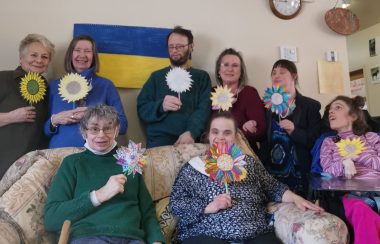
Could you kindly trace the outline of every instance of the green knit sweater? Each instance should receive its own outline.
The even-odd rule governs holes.
[[[146,133],[149,140],[155,140],[155,146],[164,145],[170,145],[175,143],[180,135],[186,131],[189,131],[195,140],[200,137],[204,130],[210,114],[211,109],[210,91],[211,93],[211,81],[207,72],[199,69],[190,68],[186,70],[190,73],[193,82],[189,91],[180,94],[182,105],[181,109],[175,112],[171,111],[165,112],[162,105],[164,99],[166,95],[178,96],[178,94],[170,90],[167,84],[165,76],[170,71],[171,67],[167,67],[160,70],[153,72],[142,89],[137,99],[137,108],[139,117],[145,124]]]
[[[94,207],[90,198],[90,191],[99,189],[104,186],[107,182],[110,176],[122,173],[122,167],[116,163],[116,159],[113,156],[115,149],[105,155],[96,155],[86,149],[86,151],[68,156],[63,160],[62,164],[53,180],[48,196],[44,211],[45,219],[45,226],[48,231],[59,231],[65,219],[72,221],[71,230],[71,238],[102,235],[122,237],[139,240],[145,240],[148,244],[156,241],[165,242],[156,217],[154,205],[141,175],[137,173],[135,176],[129,175],[125,187],[124,193],[115,196],[97,207]]]

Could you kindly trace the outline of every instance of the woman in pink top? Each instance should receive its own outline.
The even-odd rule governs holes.
[[[337,96],[326,108],[329,112],[329,124],[331,129],[337,131],[337,137],[329,137],[324,140],[321,149],[321,165],[324,171],[335,177],[355,178],[376,179],[380,179],[380,136],[372,132],[368,132],[368,127],[365,121],[363,112],[361,108],[364,104],[364,99],[360,97],[351,98],[343,96]],[[380,243],[380,217],[359,197],[350,194],[343,196],[342,200],[346,219],[352,225],[354,232],[354,244],[365,243]],[[357,155],[344,157],[340,155],[338,147],[336,143],[347,138],[351,139],[358,138],[364,143],[364,150]]]

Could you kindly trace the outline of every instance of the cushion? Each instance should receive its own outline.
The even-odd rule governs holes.
[[[302,243],[325,244],[333,243],[340,244],[344,244],[348,243],[348,231],[346,225],[342,220],[335,216],[326,212],[322,213],[318,213],[313,211],[303,211],[298,208],[292,203],[282,203],[275,206],[278,209],[275,213],[275,219],[274,224],[276,235],[285,243]]]
[[[13,220],[4,210],[0,210],[0,243],[25,243],[25,238],[23,232],[23,231],[19,225],[15,222]]]
[[[178,219],[171,213],[168,205],[169,203],[169,197],[165,197],[167,198],[162,199],[156,203],[156,212],[159,223],[164,236],[167,244],[170,244],[171,242],[172,237],[174,233]]]
[[[144,168],[144,179],[147,187],[152,197],[153,201],[156,201],[164,198],[170,196],[172,186],[180,168],[193,157],[197,156],[204,155],[208,147],[206,144],[183,144],[176,147],[172,146],[164,146],[151,148],[146,151],[147,155],[147,164]]]
[[[0,197],[0,207],[23,231],[26,243],[53,243],[55,238],[53,234],[45,232],[43,221],[43,208],[46,198],[49,185],[50,186],[51,180],[59,166],[63,157],[74,152],[80,151],[82,149],[74,148],[62,148],[64,149],[44,150],[34,153],[34,158],[30,158],[25,161],[24,165],[29,165],[28,170]]]

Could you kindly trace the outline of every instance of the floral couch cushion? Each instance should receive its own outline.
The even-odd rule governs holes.
[[[15,181],[4,193],[0,198],[0,208],[3,212],[3,215],[7,215],[13,221],[7,221],[12,224],[17,234],[14,236],[23,241],[19,243],[53,243],[55,237],[50,233],[45,232],[43,222],[43,207],[51,180],[59,166],[62,158],[66,155],[83,150],[78,148],[63,148],[65,149],[45,150],[32,152],[24,156],[24,164],[13,164],[11,168],[7,173],[7,177],[2,179],[3,184],[8,186],[11,182]],[[15,172],[15,176],[11,177],[8,172]],[[18,167],[23,174],[17,171]],[[2,225],[0,229],[4,229]],[[7,228],[10,232],[11,228]]]
[[[161,229],[165,238],[167,244],[170,244],[172,238],[175,231],[176,225],[178,221],[177,217],[174,216],[171,212],[168,205],[169,203],[169,197],[165,197],[167,198],[162,199],[156,203],[156,212],[157,218],[160,224]]]

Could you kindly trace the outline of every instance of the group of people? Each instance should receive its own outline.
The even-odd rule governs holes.
[[[204,158],[194,158],[181,169],[173,186],[170,202],[171,211],[179,217],[177,241],[185,243],[279,243],[273,232],[273,227],[267,224],[265,218],[265,203],[271,200],[295,203],[302,210],[324,211],[320,207],[304,199],[308,191],[308,176],[312,156],[310,151],[320,134],[323,125],[320,113],[321,103],[301,94],[298,89],[298,73],[294,62],[279,59],[273,66],[271,72],[272,86],[282,86],[289,95],[286,108],[278,114],[266,109],[256,89],[247,84],[247,71],[242,55],[232,48],[224,50],[217,59],[215,68],[216,84],[228,87],[234,95],[232,107],[229,112],[212,111],[210,97],[212,89],[210,77],[206,71],[193,68],[190,61],[194,43],[192,32],[177,26],[166,36],[170,66],[152,73],[137,98],[137,114],[145,126],[148,147],[193,143],[205,138],[211,146],[215,144],[234,144],[238,130],[244,135],[261,160],[246,156],[247,180],[230,184],[228,194],[221,185],[208,179]],[[141,176],[125,176],[113,156],[117,148],[116,137],[127,132],[127,120],[119,96],[112,82],[95,74],[100,65],[94,40],[88,36],[77,36],[71,42],[65,56],[65,71],[80,74],[85,77],[91,88],[90,93],[73,107],[61,98],[58,92],[59,80],[50,81],[47,98],[31,107],[21,96],[19,90],[20,79],[28,72],[45,73],[54,51],[54,45],[43,36],[33,34],[28,36],[20,43],[20,66],[14,71],[0,71],[0,135],[10,140],[1,142],[0,153],[2,157],[0,177],[15,159],[25,153],[44,146],[43,133],[50,138],[48,148],[85,145],[86,151],[65,158],[53,181],[45,207],[45,224],[48,231],[59,231],[65,219],[72,220],[71,243],[164,243],[154,212],[154,206]],[[321,164],[324,170],[335,176],[355,176],[365,172],[377,178],[380,171],[380,135],[369,132],[362,115],[361,104],[355,103],[354,110],[350,104],[351,98],[340,96],[326,107],[330,129],[337,131],[340,138],[361,138],[365,143],[366,149],[357,157],[345,158],[337,153],[337,145],[326,137],[321,150]],[[173,67],[180,67],[188,71],[193,81],[191,88],[180,96],[168,87],[165,77]],[[357,220],[351,214],[347,218],[357,232]],[[352,198],[342,198],[345,209],[353,206],[346,204]],[[365,213],[374,214],[367,208]],[[373,231],[380,231],[376,226]]]

